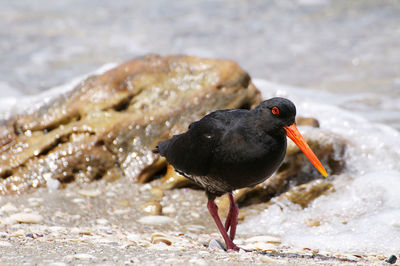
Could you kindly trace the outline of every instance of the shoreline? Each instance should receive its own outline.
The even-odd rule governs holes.
[[[187,189],[166,191],[165,199],[161,202],[164,207],[166,220],[156,217],[145,222],[139,220],[144,217],[150,217],[142,210],[143,203],[152,198],[148,185],[124,184],[122,179],[112,183],[96,182],[85,185],[70,184],[64,189],[50,191],[46,188],[40,188],[33,192],[18,196],[0,197],[0,230],[1,234],[0,243],[2,254],[1,264],[14,265],[20,263],[58,265],[64,265],[72,263],[109,263],[114,264],[151,263],[155,265],[176,264],[254,264],[270,263],[275,264],[326,264],[341,265],[353,263],[362,264],[382,264],[390,257],[383,254],[373,254],[351,253],[347,254],[307,249],[297,249],[281,244],[279,238],[272,236],[239,235],[235,242],[240,246],[247,248],[257,248],[259,252],[227,252],[217,247],[207,247],[213,239],[220,240],[220,237],[203,204],[206,199],[202,191]],[[11,216],[21,212],[37,214],[42,217],[28,223],[20,223],[10,220]],[[190,196],[190,202],[185,199]]]

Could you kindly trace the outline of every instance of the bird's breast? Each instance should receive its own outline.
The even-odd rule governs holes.
[[[283,161],[286,151],[286,137],[284,138],[270,138],[263,141],[252,141],[249,143],[244,140],[244,143],[235,143],[236,145],[229,146],[229,150],[217,151],[213,159],[213,163],[209,175],[222,180],[227,183],[234,189],[245,187],[253,186],[265,180],[275,172]]]

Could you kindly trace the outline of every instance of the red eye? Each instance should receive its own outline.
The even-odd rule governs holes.
[[[279,109],[277,107],[273,107],[272,109],[272,113],[275,115],[278,115],[279,113]]]

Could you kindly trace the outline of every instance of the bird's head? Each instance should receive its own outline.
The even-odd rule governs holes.
[[[295,123],[296,109],[294,103],[287,99],[279,97],[275,97],[265,101],[260,104],[256,109],[256,110],[260,111],[263,116],[267,117],[269,122],[272,129],[281,132],[283,128],[286,134],[300,149],[307,157],[320,173],[325,177],[328,175],[326,171],[319,160],[313,152],[302,136],[297,128]]]

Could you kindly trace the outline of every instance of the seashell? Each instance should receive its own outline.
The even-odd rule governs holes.
[[[24,213],[20,212],[22,213],[17,213],[12,215],[9,217],[10,219],[20,223],[26,223],[35,224],[40,223],[43,221],[43,217],[40,215],[36,213]]]
[[[161,233],[154,233],[151,237],[151,242],[152,244],[156,244],[163,243],[169,246],[172,245],[172,239],[168,238],[168,237]]]

